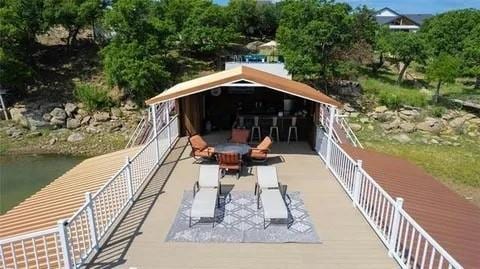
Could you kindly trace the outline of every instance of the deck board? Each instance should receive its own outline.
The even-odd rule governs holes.
[[[235,244],[210,243],[206,244],[194,243],[165,242],[166,236],[174,219],[181,202],[183,192],[191,189],[198,174],[198,167],[189,156],[190,150],[178,145],[167,158],[166,163],[161,166],[137,201],[97,255],[89,265],[93,268],[103,267],[138,268],[360,268],[397,268],[396,262],[387,255],[387,250],[349,199],[341,187],[327,170],[319,157],[303,142],[288,144],[274,144],[273,155],[282,157],[285,162],[279,162],[279,157],[274,158],[282,184],[288,184],[288,191],[300,191],[305,204],[321,240],[323,244],[300,244],[294,243],[280,244],[243,243]],[[255,175],[243,176],[238,180],[228,175],[222,179],[222,184],[234,184],[234,190],[248,190],[253,192]]]

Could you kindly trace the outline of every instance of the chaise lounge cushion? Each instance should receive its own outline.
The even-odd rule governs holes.
[[[198,181],[200,189],[201,188],[214,188],[219,187],[220,171],[219,165],[200,165],[199,177]]]
[[[201,151],[207,148],[208,146],[208,145],[203,139],[200,135],[194,135],[189,138],[189,139],[192,146],[195,150],[197,150]]]
[[[260,196],[263,208],[264,214],[264,218],[269,219],[288,219],[288,213],[287,208],[279,190],[277,189],[266,189],[261,192]]]
[[[267,154],[272,144],[272,140],[267,135],[257,147],[252,149],[251,154],[250,156],[254,159],[265,159],[267,158]]]
[[[195,195],[191,209],[191,218],[213,218],[215,213],[215,209],[217,197],[217,189],[211,188],[202,188]]]
[[[278,184],[279,184],[277,176],[276,168],[273,166],[258,166],[257,169],[257,182],[259,186],[261,189],[272,188],[279,188]]]

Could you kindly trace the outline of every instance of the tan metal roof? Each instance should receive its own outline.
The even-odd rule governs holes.
[[[58,220],[71,217],[85,201],[85,192],[95,192],[106,182],[125,164],[127,156],[131,157],[139,151],[139,147],[132,148],[123,150],[91,158],[85,160],[21,203],[0,217],[0,238],[8,237],[55,227]]]
[[[153,104],[179,98],[209,90],[220,86],[224,84],[244,80],[260,84],[272,89],[313,101],[340,107],[340,103],[319,91],[305,84],[256,69],[244,66],[240,66],[235,68],[215,73],[188,81],[180,83],[166,90],[160,94],[146,101],[147,106]]]

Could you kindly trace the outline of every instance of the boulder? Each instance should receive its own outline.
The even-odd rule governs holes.
[[[399,127],[403,132],[407,133],[411,133],[415,131],[415,125],[412,123],[408,122],[404,122],[399,125]]]
[[[42,120],[36,120],[30,117],[28,117],[28,125],[30,129],[31,130],[33,131],[39,128],[43,128],[48,126],[49,125],[48,122],[46,122]]]
[[[125,110],[129,111],[136,110],[138,109],[138,105],[133,101],[130,99],[126,100],[126,101],[124,106]]]
[[[364,124],[369,122],[369,119],[365,117],[363,117],[358,120],[363,124]]]
[[[74,133],[69,136],[68,135],[67,141],[70,142],[77,142],[82,140],[86,137],[83,134],[79,133]]]
[[[80,120],[74,118],[70,118],[68,120],[67,118],[67,122],[66,125],[67,129],[76,129],[76,128],[80,127],[81,123]]]
[[[420,113],[418,111],[414,110],[409,110],[403,109],[405,110],[400,110],[399,115],[399,117],[405,120],[414,120],[420,117]]]
[[[109,132],[113,132],[118,131],[122,128],[123,125],[122,122],[118,121],[112,121],[110,124],[109,129],[108,127]]]
[[[100,133],[100,130],[92,126],[87,126],[85,130],[89,133],[95,134]]]
[[[53,145],[57,142],[57,138],[53,138],[51,139],[50,139],[48,143],[49,145]]]
[[[377,113],[384,113],[389,109],[385,106],[379,106],[377,107],[373,110]]]
[[[117,118],[117,119],[121,117],[122,115],[122,111],[118,108],[115,107],[111,108],[111,113],[112,117]]]
[[[85,116],[81,121],[81,125],[88,125],[91,119],[91,116]]]
[[[389,123],[387,123],[381,124],[382,128],[386,130],[391,130],[399,128],[399,127],[401,123],[401,122],[398,118],[393,121]]]
[[[343,110],[346,112],[350,112],[348,113],[352,112],[355,112],[355,109],[352,107],[351,106],[349,103],[345,103],[343,107]]]
[[[458,130],[462,129],[463,126],[466,120],[464,117],[457,117],[459,118],[455,118],[448,123],[451,128]]]
[[[47,122],[51,122],[49,121],[53,118],[52,117],[49,113],[45,113],[44,115],[43,113],[42,119]]]
[[[423,131],[432,133],[437,134],[441,132],[444,126],[443,127],[443,123],[439,120],[434,118],[427,117],[424,122],[418,123],[416,126],[416,128]]]
[[[58,108],[54,108],[50,113],[50,115],[54,118],[58,119],[59,120],[63,120],[63,121],[67,118],[67,114],[64,109]]]
[[[22,127],[29,128],[29,123],[28,119],[24,114],[26,113],[27,109],[24,107],[14,107],[9,110],[11,118],[14,122],[22,126]]]
[[[362,125],[354,123],[350,123],[352,124],[349,124],[351,129],[352,129],[352,131],[356,132],[361,130],[362,129]]]
[[[402,133],[400,134],[399,134],[392,136],[392,140],[393,139],[403,144],[406,143],[407,143],[411,141],[411,138],[406,134]]]
[[[31,132],[27,134],[26,135],[27,138],[30,138],[42,136],[42,133],[37,131],[33,132]]]
[[[65,119],[61,119],[54,117],[52,117],[51,121],[50,119],[50,124],[55,125],[60,125],[60,126],[65,124]]]
[[[66,113],[69,116],[67,117],[72,117],[72,116],[78,108],[75,104],[71,103],[66,103],[64,107],[64,109]]]
[[[110,114],[107,112],[96,112],[93,117],[96,120],[94,121],[100,122],[104,122],[110,120]]]

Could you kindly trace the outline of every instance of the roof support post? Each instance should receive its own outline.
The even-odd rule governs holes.
[[[170,118],[170,108],[169,103],[167,103],[165,108],[164,111],[166,122],[167,129],[168,145],[170,149],[172,145],[171,136]]]
[[[357,162],[355,168],[355,173],[353,185],[353,206],[356,207],[356,203],[360,203],[360,198],[361,182],[362,176],[361,172],[362,166],[362,160],[357,160]]]
[[[72,259],[71,254],[69,250],[69,246],[68,233],[66,227],[68,225],[68,221],[66,220],[59,220],[57,224],[57,225],[59,232],[59,239],[62,252],[63,256],[64,268],[68,269],[73,268],[72,263]]]
[[[327,154],[326,159],[327,167],[330,167],[331,163],[330,164],[332,147],[333,139],[333,126],[335,118],[336,110],[336,108],[332,106],[331,106],[329,110],[329,116],[328,137],[327,150]]]
[[[400,231],[399,232],[400,220],[401,216],[400,211],[402,209],[403,205],[403,198],[401,198],[397,197],[394,206],[393,221],[388,246],[389,251],[388,253],[390,257],[393,257],[396,252],[396,245],[398,236]]]
[[[97,252],[99,248],[98,241],[97,235],[98,236],[96,227],[95,223],[96,223],[93,204],[92,201],[92,196],[90,192],[86,192],[85,194],[86,206],[86,210],[88,218],[90,236],[91,240],[91,245]]]
[[[156,109],[156,105],[154,104],[153,104],[151,106],[150,104],[152,118],[153,126],[153,131],[155,142],[154,140],[156,151],[156,164],[159,164],[160,160],[159,144],[158,139],[157,119]]]

